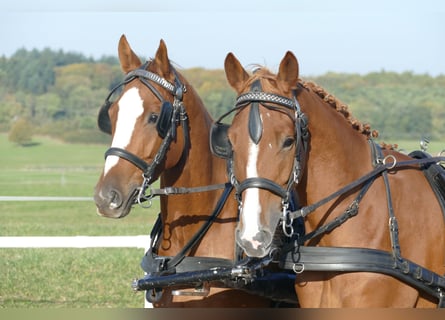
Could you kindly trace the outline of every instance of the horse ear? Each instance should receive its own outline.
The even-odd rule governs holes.
[[[291,51],[287,51],[287,52],[281,62],[279,67],[279,71],[277,77],[278,82],[281,87],[285,92],[289,92],[290,90],[295,89],[298,81],[299,75],[299,67],[297,59]]]
[[[134,53],[129,44],[125,36],[126,35],[122,35],[119,41],[118,49],[118,53],[121,66],[121,68],[125,74],[135,69],[141,65],[141,62],[137,55]]]
[[[225,71],[227,79],[232,88],[234,88],[239,95],[242,91],[245,83],[249,78],[248,74],[234,55],[231,51],[226,57],[224,64]]]
[[[156,66],[158,66],[160,75],[167,76],[170,72],[170,63],[165,42],[161,38],[159,46],[154,59]]]

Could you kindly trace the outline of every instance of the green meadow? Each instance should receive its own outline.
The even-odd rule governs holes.
[[[39,201],[23,202],[8,201],[0,202],[0,236],[66,236],[85,235],[89,236],[140,235],[148,235],[159,209],[157,200],[151,209],[134,208],[128,216],[122,219],[110,219],[98,216],[92,199],[94,187],[102,169],[105,145],[67,144],[43,137],[36,137],[31,146],[21,147],[10,143],[5,134],[0,134],[0,196],[52,196],[91,197],[91,201]],[[0,308],[52,308],[56,307],[71,308],[142,307],[144,299],[143,293],[134,293],[131,288],[132,279],[144,275],[139,265],[144,250],[135,248],[42,249],[8,249],[0,248]]]
[[[139,265],[144,250],[128,248],[50,249],[0,249],[0,308],[74,308],[143,307],[143,293],[134,293],[131,288],[132,279],[144,275]],[[0,134],[0,196],[51,196],[92,197],[94,187],[102,169],[105,145],[73,144],[65,144],[55,140],[43,137],[35,137],[32,146],[20,147],[9,142],[6,134]],[[90,201],[15,202],[11,201],[0,202],[0,236],[50,236],[101,235],[105,236],[122,235],[148,235],[159,209],[157,200],[151,209],[135,207],[129,215],[122,219],[110,219],[97,216],[94,202]],[[408,152],[419,148],[419,141],[403,141],[398,143],[399,147]],[[432,141],[428,149],[433,155],[445,149],[445,144]]]

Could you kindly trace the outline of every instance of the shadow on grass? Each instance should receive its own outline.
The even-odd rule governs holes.
[[[27,142],[18,144],[16,145],[23,147],[32,147],[36,146],[41,145],[41,142],[37,142],[31,141],[32,142]]]

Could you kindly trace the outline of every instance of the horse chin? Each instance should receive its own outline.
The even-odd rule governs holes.
[[[248,257],[257,258],[262,258],[266,256],[270,253],[271,247],[271,246],[266,247],[260,246],[256,248],[256,249],[251,246],[248,245],[243,248],[243,249],[245,253]]]

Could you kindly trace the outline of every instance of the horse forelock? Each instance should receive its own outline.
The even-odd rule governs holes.
[[[253,83],[258,80],[260,80],[261,82],[262,90],[265,92],[270,92],[275,89],[276,90],[277,85],[276,76],[276,75],[271,72],[268,68],[258,65],[253,65],[252,68],[252,73],[248,80],[246,82],[244,86],[243,90],[248,91]],[[265,81],[261,81],[262,80],[267,80]]]

